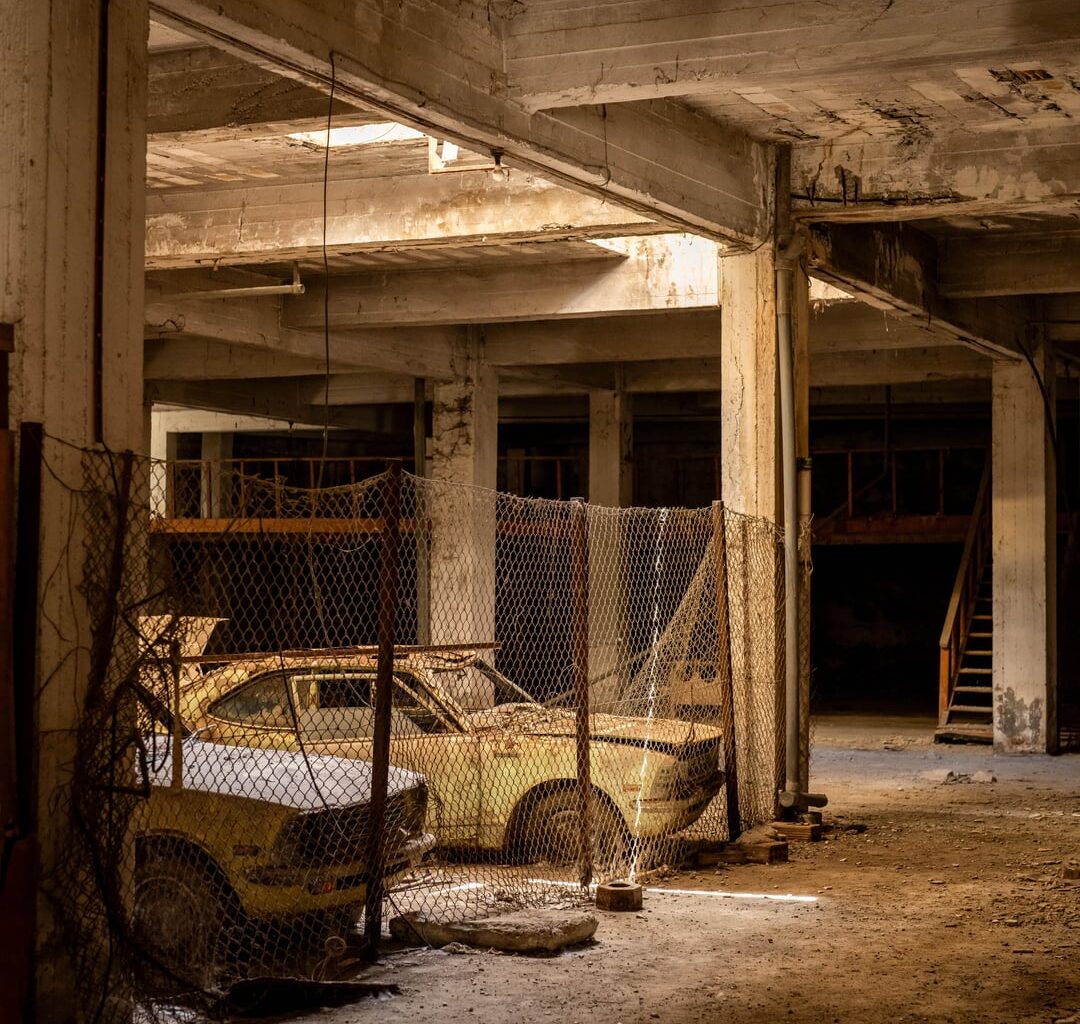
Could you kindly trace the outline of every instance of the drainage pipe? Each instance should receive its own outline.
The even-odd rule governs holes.
[[[289,295],[294,296],[305,294],[305,287],[300,279],[298,266],[294,265],[292,282],[283,284],[244,286],[166,294],[159,296],[148,297],[148,301],[156,302],[180,299],[195,300]]]
[[[797,794],[799,790],[800,738],[799,719],[798,604],[798,526],[793,358],[792,303],[793,266],[789,259],[778,259],[775,272],[778,370],[780,394],[781,442],[784,539],[785,657],[785,794]]]

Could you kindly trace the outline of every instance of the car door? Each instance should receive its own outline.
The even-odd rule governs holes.
[[[475,740],[435,702],[425,699],[407,675],[395,673],[391,711],[391,763],[425,775],[429,791],[428,827],[444,846],[474,846],[480,817],[479,770]],[[371,760],[374,734],[375,672],[370,669],[327,668],[294,670],[289,674],[298,705],[305,707],[300,724],[306,750],[364,760]]]

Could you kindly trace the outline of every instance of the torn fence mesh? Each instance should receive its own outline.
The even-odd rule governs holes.
[[[410,915],[453,921],[512,907],[580,901],[582,880],[634,876],[679,861],[688,839],[718,839],[771,817],[782,762],[783,576],[778,530],[771,524],[720,509],[615,509],[518,497],[390,472],[346,486],[299,489],[259,477],[217,477],[212,501],[178,489],[215,480],[212,469],[184,475],[142,458],[87,453],[80,503],[88,537],[82,585],[90,614],[91,664],[72,800],[76,823],[70,908],[85,936],[109,939],[115,964],[133,972],[136,996],[147,1008],[178,999],[199,1005],[199,994],[260,973],[335,977],[348,957],[338,939],[356,944],[370,879],[385,883],[384,918],[407,937]],[[383,805],[373,760],[379,693],[388,693],[389,764]],[[380,684],[378,654],[380,597],[392,577],[393,658]],[[100,965],[85,975],[101,983]]]

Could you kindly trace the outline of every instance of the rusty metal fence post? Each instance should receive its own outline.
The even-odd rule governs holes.
[[[573,678],[576,713],[576,756],[579,821],[579,847],[578,854],[579,880],[583,890],[588,888],[593,875],[590,757],[589,683],[588,532],[587,506],[581,498],[574,498],[570,506],[571,546],[571,638]]]
[[[371,777],[372,781],[368,823],[369,833],[364,931],[366,954],[371,960],[376,957],[382,929],[382,905],[384,897],[385,826],[389,768],[395,632],[398,603],[398,558],[402,479],[401,466],[393,462],[387,472],[383,507],[379,581],[377,639],[378,647]]]
[[[712,505],[714,525],[713,529],[716,579],[717,623],[717,674],[720,724],[724,759],[726,817],[729,842],[735,840],[741,832],[741,816],[739,802],[736,737],[734,708],[733,665],[732,661],[725,512],[723,501],[714,501]]]

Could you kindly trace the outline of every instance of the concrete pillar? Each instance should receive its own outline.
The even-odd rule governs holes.
[[[151,410],[149,432],[149,453],[154,463],[151,478],[151,511],[155,516],[170,517],[174,515],[175,497],[173,490],[172,467],[177,458],[178,434],[169,429],[169,419],[165,413]]]
[[[992,440],[991,495],[993,578],[993,745],[998,752],[1053,752],[1057,745],[1056,694],[1056,471],[1046,403],[1035,372],[1025,360],[994,362],[992,372]],[[1049,408],[1053,416],[1054,358],[1050,345],[1037,346],[1033,363],[1050,397]]]
[[[12,421],[42,421],[46,435],[82,447],[102,441],[114,450],[143,447],[142,341],[147,2],[134,0],[109,5],[106,61],[100,77],[101,0],[73,3],[0,0],[0,137],[0,322],[15,324],[11,388]],[[64,1023],[91,1014],[97,1007],[108,957],[95,929],[103,926],[104,916],[86,874],[79,889],[72,884],[70,790],[78,727],[84,713],[87,678],[88,611],[80,587],[86,527],[72,505],[83,478],[79,450],[47,439],[48,472],[43,473],[38,630],[34,643],[38,678],[23,682],[36,696],[34,770],[36,836],[18,840],[36,848],[36,962],[33,988],[36,1020]],[[104,1020],[122,1014],[123,987],[116,986],[104,1008]],[[5,933],[4,945],[17,949],[21,937]],[[103,118],[98,115],[100,96],[108,96]]]
[[[752,254],[720,257],[721,339],[721,495],[727,509],[780,522],[781,518],[775,288],[775,261],[770,247],[764,246]]]
[[[721,341],[721,495],[727,509],[778,524],[781,520],[775,270],[772,247],[764,246],[750,254],[720,257]],[[780,549],[761,524],[730,518],[727,545],[729,572],[729,602],[741,810],[745,818],[760,819],[771,814],[783,780],[784,744],[783,596],[775,585],[782,565]]]
[[[627,601],[624,551],[628,518],[612,513],[610,508],[627,508],[632,502],[632,396],[618,390],[589,392],[589,657],[590,701],[594,707],[604,707],[617,699],[622,679],[620,672],[627,653]]]
[[[495,631],[495,489],[497,464],[498,388],[496,371],[484,363],[482,335],[472,327],[455,347],[453,358],[454,380],[434,387],[432,426],[431,491],[430,624],[432,644],[493,642]]]
[[[203,432],[201,439],[202,480],[201,487],[202,515],[206,518],[221,518],[230,516],[230,493],[233,477],[231,462],[233,451],[233,434],[222,432]]]
[[[632,396],[622,391],[597,390],[589,393],[589,488],[588,499],[591,504],[613,507],[627,507],[633,503],[633,475],[632,452],[633,439],[632,420]]]

